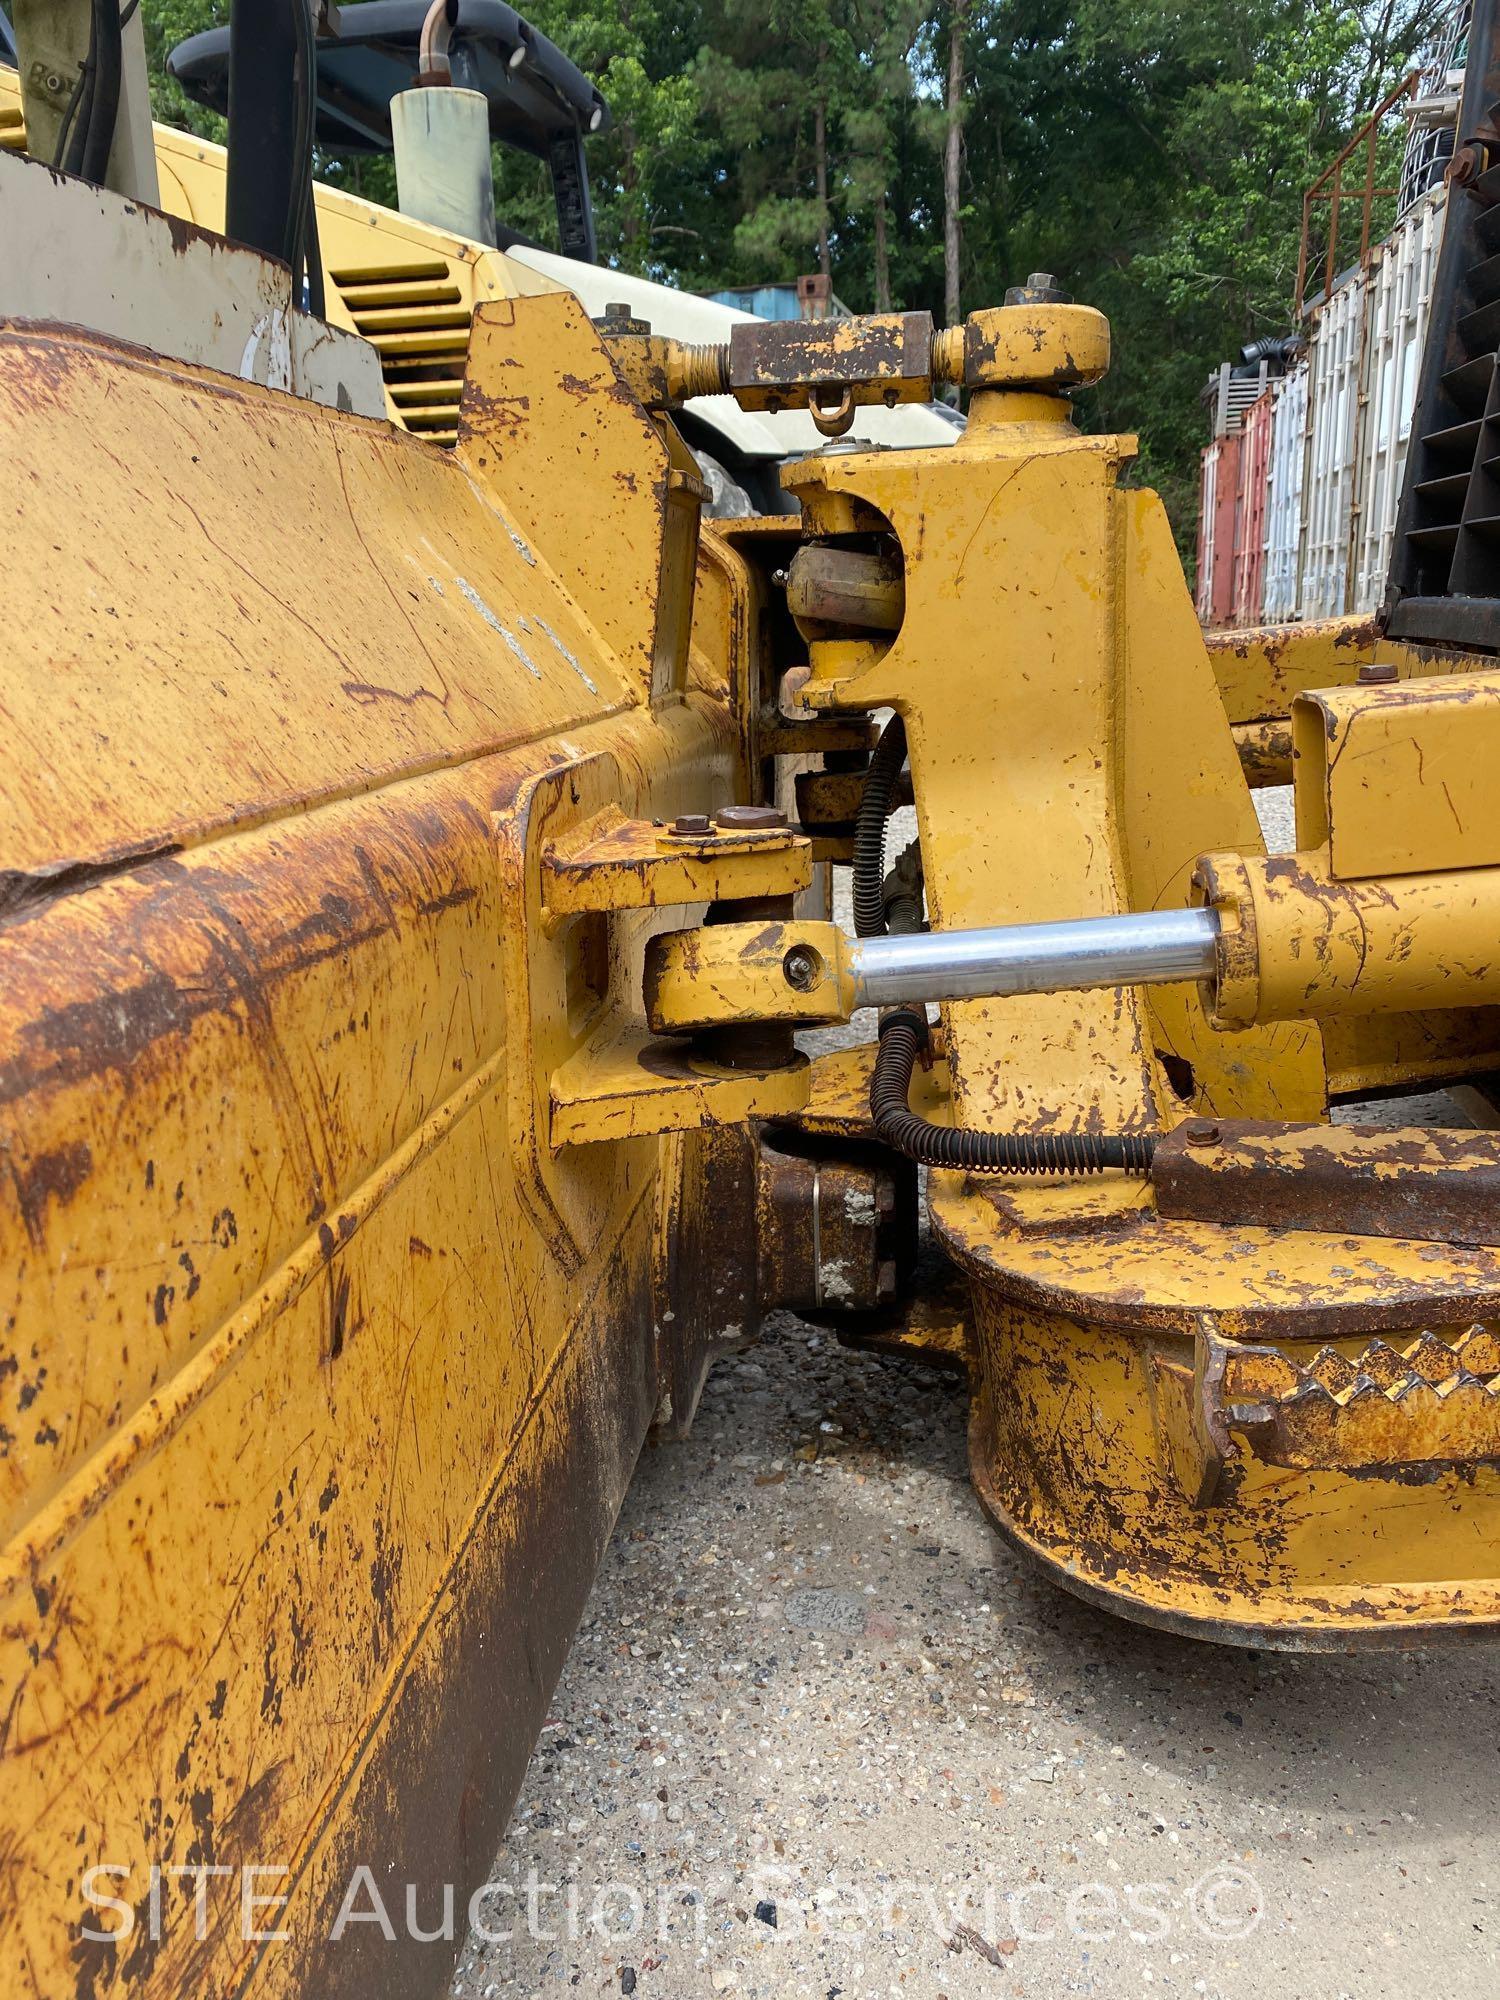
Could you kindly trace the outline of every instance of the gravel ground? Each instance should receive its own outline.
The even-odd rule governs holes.
[[[690,1440],[647,1450],[537,1749],[494,1880],[507,1885],[484,1919],[507,1942],[467,1945],[452,1990],[476,1998],[583,1991],[651,1996],[1172,1994],[1493,1997],[1500,1986],[1491,1900],[1497,1758],[1492,1650],[1318,1658],[1223,1650],[1125,1626],[1061,1594],[997,1541],[966,1481],[963,1390],[936,1373],[851,1353],[787,1315],[755,1351],[716,1370]],[[528,1879],[539,1921],[525,1921]]]
[[[1234,1651],[1169,1638],[1112,1620],[1057,1591],[996,1540],[966,1479],[964,1389],[951,1377],[846,1351],[831,1336],[783,1313],[753,1351],[716,1369],[690,1439],[648,1448],[613,1538],[492,1877],[498,1887],[462,1954],[452,1991],[466,2000],[561,1993],[784,1996],[1140,1994],[1485,1997],[1500,1993],[1492,1894],[1497,1750],[1493,1649],[1315,1658]]]

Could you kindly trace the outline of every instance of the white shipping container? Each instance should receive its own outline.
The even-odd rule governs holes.
[[[1359,426],[1360,371],[1366,288],[1361,274],[1335,291],[1316,314],[1309,349],[1309,446],[1305,487],[1306,519],[1299,616],[1308,620],[1341,615],[1347,607]]]
[[[1302,546],[1302,508],[1304,464],[1306,459],[1309,368],[1304,360],[1277,384],[1266,512],[1266,549],[1262,622],[1285,623],[1297,617]]]
[[[1220,455],[1218,440],[1203,453],[1200,471],[1200,508],[1195,601],[1199,619],[1206,627],[1212,620],[1212,593],[1218,464]]]
[[[1366,284],[1365,343],[1356,507],[1353,523],[1355,575],[1347,609],[1356,612],[1373,611],[1382,599],[1391,558],[1414,407],[1419,363],[1426,328],[1446,204],[1446,190],[1441,186],[1421,198],[1376,253]]]
[[[1262,533],[1265,555],[1260,604],[1252,608],[1254,622],[1282,623],[1375,611],[1382,601],[1392,554],[1446,204],[1446,190],[1440,186],[1422,197],[1372,255],[1368,268],[1350,278],[1315,315],[1307,356],[1277,384]]]
[[[1265,484],[1240,511],[1233,551],[1217,550],[1218,566],[1230,562],[1240,582],[1232,615],[1277,624],[1375,612],[1382,603],[1394,549],[1421,363],[1448,204],[1440,168],[1453,149],[1472,10],[1468,0],[1447,0],[1428,40],[1417,98],[1405,104],[1409,127],[1397,226],[1312,314],[1305,354],[1276,387]],[[1206,464],[1225,436],[1239,433],[1254,381],[1236,379],[1228,363],[1209,381],[1215,442],[1205,453],[1205,503],[1224,469]],[[1223,517],[1205,523],[1202,533],[1208,550],[1229,537]],[[1200,584],[1200,602],[1223,623],[1224,605]],[[1258,546],[1238,547],[1241,530]]]

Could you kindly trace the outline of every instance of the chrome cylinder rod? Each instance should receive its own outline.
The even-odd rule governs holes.
[[[879,1006],[1199,980],[1213,972],[1220,921],[1212,909],[1181,909],[1067,921],[861,939],[850,942],[847,963],[854,976],[857,1006]]]

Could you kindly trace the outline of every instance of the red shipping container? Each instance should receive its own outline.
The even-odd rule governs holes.
[[[1208,628],[1226,627],[1233,624],[1235,532],[1239,497],[1240,436],[1234,435],[1217,438],[1203,453],[1200,495],[1197,602],[1200,621]]]
[[[1237,628],[1263,623],[1267,507],[1276,392],[1269,389],[1246,410],[1240,440],[1237,503],[1234,540],[1232,622]]]

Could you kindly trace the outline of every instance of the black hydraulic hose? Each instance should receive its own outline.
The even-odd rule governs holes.
[[[905,719],[895,714],[887,724],[871,756],[858,811],[853,844],[852,895],[855,930],[857,937],[874,937],[886,934],[883,894],[886,831],[896,786],[907,754]]]
[[[306,265],[311,309],[320,314],[323,306],[321,258],[314,272],[312,245],[316,243],[317,233],[313,186],[313,152],[317,87],[316,38],[307,0],[289,0],[295,48],[294,83],[293,179],[287,219],[285,257],[293,273],[294,305],[301,308],[303,273]]]
[[[82,110],[86,116],[84,101],[92,75],[92,53],[84,58],[61,120],[53,161],[54,170],[60,172],[75,172],[77,167],[69,165],[70,155],[81,159],[82,142],[79,115]]]
[[[118,118],[123,78],[122,24],[120,0],[97,0],[93,12],[94,26],[92,87],[85,92],[86,132],[79,171],[84,179],[101,186],[105,181]]]
[[[878,1051],[870,1091],[870,1104],[877,1137],[894,1150],[929,1166],[955,1168],[971,1172],[1022,1175],[1087,1175],[1113,1169],[1139,1174],[1149,1170],[1156,1143],[1154,1134],[1106,1136],[1083,1133],[1003,1134],[935,1125],[910,1110],[908,1100],[914,1067],[927,1038],[927,1024],[921,1013],[903,1008],[888,1013],[880,1022]]]
[[[72,175],[80,174],[86,145],[92,106],[97,59],[98,28],[101,0],[95,0],[91,9],[90,35],[85,58],[65,112],[60,131],[55,166]]]
[[[96,57],[98,4],[91,11],[90,38],[87,51],[61,121],[53,161],[54,170],[76,174],[80,173],[90,114]],[[137,10],[140,0],[129,0],[119,15],[122,33]]]

